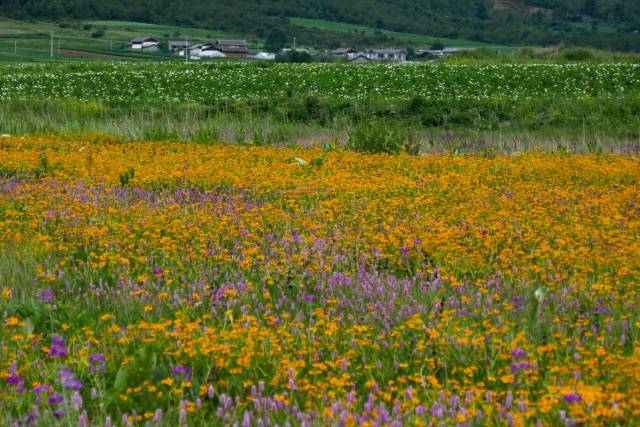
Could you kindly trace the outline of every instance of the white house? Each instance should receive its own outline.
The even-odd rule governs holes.
[[[407,58],[407,51],[403,49],[386,48],[384,49],[370,49],[365,53],[369,59],[373,61],[386,61],[401,62],[405,62]]]
[[[150,52],[157,52],[159,48],[160,41],[154,38],[150,37],[138,37],[130,41],[130,43],[126,45],[126,48],[133,51]]]

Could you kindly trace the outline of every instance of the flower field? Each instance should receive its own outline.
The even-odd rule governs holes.
[[[5,425],[74,425],[384,425],[631,425],[640,418],[640,190],[638,157],[535,152],[510,156],[366,155],[340,150],[214,146],[160,142],[122,143],[101,135],[89,141],[52,137],[0,138],[0,418]]]
[[[514,101],[548,97],[561,98],[618,98],[638,93],[640,85],[640,66],[636,64],[548,64],[444,65],[418,64],[357,66],[342,64],[286,64],[264,65],[247,63],[198,64],[154,63],[135,64],[114,63],[109,64],[53,65],[7,65],[0,67],[0,100],[38,98],[93,100],[128,104],[134,102],[148,101],[170,103],[236,101],[275,98],[297,93],[342,100],[357,101],[374,98],[383,98],[387,100],[408,99],[418,96],[430,100],[459,100],[506,99]]]

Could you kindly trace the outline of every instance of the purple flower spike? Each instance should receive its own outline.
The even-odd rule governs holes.
[[[53,336],[51,339],[52,346],[53,345],[63,346],[65,343],[65,339],[61,337],[57,336]]]
[[[34,391],[38,397],[40,397],[42,393],[48,393],[52,391],[52,389],[50,385],[48,384],[42,384],[44,385],[39,385],[34,387]]]
[[[582,397],[581,395],[576,393],[577,394],[570,394],[564,395],[564,398],[565,402],[569,404],[578,403],[582,401]]]
[[[90,355],[89,360],[89,371],[93,373],[93,372],[100,371],[105,371],[106,369],[105,355],[98,353],[98,354],[94,354]]]
[[[519,348],[515,348],[511,353],[511,356],[514,358],[526,358],[528,354],[527,353],[527,352]]]
[[[48,399],[48,403],[51,405],[56,405],[62,403],[64,400],[64,398],[62,394],[55,392],[57,393],[53,393]]]
[[[186,381],[190,381],[191,380],[192,370],[191,368],[186,366],[180,365],[179,365],[172,369],[172,374],[175,378],[176,377],[183,375]]]
[[[15,374],[5,378],[5,382],[7,385],[11,385],[16,386],[18,392],[21,393],[24,389],[24,379],[18,375],[15,375]]]
[[[72,397],[72,401],[75,409],[78,411],[82,408],[83,404],[83,400],[80,394],[77,391],[73,393]]]
[[[532,369],[532,365],[528,362],[514,362],[516,363],[512,363],[511,368],[512,373],[516,373],[523,370],[528,370]]]
[[[83,387],[81,383],[78,379],[74,378],[73,379],[69,379],[64,381],[64,385],[65,389],[70,390],[79,390]]]
[[[48,289],[38,290],[37,295],[38,299],[43,303],[52,303],[54,300],[54,292],[50,289]]]
[[[52,344],[50,349],[49,354],[53,357],[65,358],[67,356],[68,352],[67,348],[64,345],[65,341],[63,337],[55,336],[50,339]]]

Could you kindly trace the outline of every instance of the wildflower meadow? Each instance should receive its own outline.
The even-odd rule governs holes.
[[[513,154],[362,154],[338,148],[248,147],[162,142],[126,142],[102,134],[86,138],[44,135],[0,138],[0,423],[7,425],[153,426],[202,425],[272,426],[297,425],[491,425],[592,426],[635,425],[640,418],[640,163],[636,155],[536,151]]]

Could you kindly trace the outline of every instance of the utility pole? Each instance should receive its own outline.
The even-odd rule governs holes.
[[[15,39],[14,42],[14,55],[17,55],[17,39]]]
[[[187,40],[185,40],[185,46],[184,50],[185,56],[185,62],[188,63],[189,61],[189,56],[190,52],[189,45],[189,41]]]
[[[293,40],[293,49],[294,51],[298,50],[296,48],[296,38],[294,35]]]
[[[53,38],[53,31],[51,31],[50,44],[50,56],[52,59],[54,55]]]

